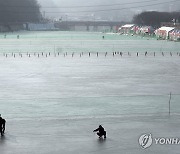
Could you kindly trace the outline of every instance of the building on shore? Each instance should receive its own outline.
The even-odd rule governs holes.
[[[164,27],[161,27],[155,31],[155,32],[157,39],[165,39],[163,40],[168,39],[169,39],[169,35],[171,31],[172,32],[175,28],[176,27],[168,27],[162,26]]]
[[[6,23],[2,24],[1,22],[0,27],[0,32],[14,32],[15,31],[24,30],[23,24],[19,23]]]
[[[151,26],[143,26],[139,28],[139,34],[144,35],[150,35],[154,33],[155,29]]]
[[[133,32],[135,25],[133,24],[128,24],[121,26],[118,30],[120,34],[128,34]]]
[[[168,27],[175,27],[180,29],[180,23],[178,22],[175,23],[171,22],[162,22],[161,24],[162,28],[163,26]]]
[[[25,24],[24,25],[25,29],[29,31],[49,31],[60,30],[56,28],[55,29],[54,23],[27,23]]]

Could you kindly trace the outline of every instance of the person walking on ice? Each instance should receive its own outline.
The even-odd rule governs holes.
[[[92,132],[97,132],[97,135],[100,137],[98,138],[102,138],[104,136],[105,139],[106,137],[106,132],[102,126],[100,124],[99,127]]]

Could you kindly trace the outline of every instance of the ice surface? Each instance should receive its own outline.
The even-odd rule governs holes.
[[[37,120],[38,119],[10,120],[8,122],[8,129],[5,137],[1,138],[0,143],[0,149],[2,154],[21,153],[30,153],[41,154],[47,153],[60,154],[58,153],[69,154],[75,153],[84,154],[88,153],[99,154],[107,154],[111,153],[115,154],[122,153],[132,154],[140,153],[138,154],[149,153],[147,154],[155,153],[162,154],[167,153],[179,154],[179,145],[153,145],[149,148],[145,150],[141,149],[138,143],[138,139],[141,134],[151,132],[153,136],[160,137],[180,137],[179,128],[179,116],[174,116],[169,118],[160,116],[136,116],[130,117],[122,116],[124,117],[94,118],[66,119],[48,119],[44,118]],[[95,134],[91,131],[101,122],[106,129],[108,135],[106,140],[99,140]]]
[[[22,58],[18,55],[15,57],[9,55],[7,58],[1,54],[0,59],[0,112],[7,121],[7,130],[5,136],[0,138],[0,154],[60,154],[71,154],[75,153],[82,154],[116,154],[120,153],[127,154],[142,154],[146,153],[151,154],[163,154],[167,153],[178,154],[180,149],[178,145],[153,145],[149,148],[145,150],[141,149],[138,143],[139,137],[144,133],[151,133],[156,137],[180,137],[180,102],[180,57],[176,54],[163,56],[159,54],[154,57],[152,54],[147,56],[141,54],[138,58],[135,53],[130,56],[126,55],[122,57],[118,55],[113,56],[110,52],[106,57],[102,52],[98,58],[94,52],[89,58],[86,52],[81,58],[77,52],[73,58],[70,53],[65,58],[62,53],[58,56],[53,55],[46,57],[41,55],[39,58],[33,55],[29,58],[24,52]],[[103,125],[107,132],[107,140],[101,140],[92,132],[99,124]],[[171,117],[168,116],[168,110],[169,96],[170,92],[172,93],[171,106]]]
[[[89,57],[61,57],[36,58],[38,57],[9,58],[1,57],[0,64],[1,94],[0,105],[1,113],[7,120],[7,131],[4,137],[0,138],[0,149],[2,154],[37,153],[51,153],[55,154],[62,153],[66,154],[77,153],[95,153],[99,154],[103,153],[130,153],[179,153],[179,146],[161,146],[155,145],[143,151],[138,144],[138,139],[141,134],[149,132],[154,135],[167,137],[171,136],[180,137],[179,102],[180,98],[179,93],[180,89],[179,66],[179,57],[136,57],[114,57],[110,56]],[[99,124],[103,125],[107,131],[107,140],[99,140],[92,130],[96,128]],[[171,107],[172,116],[168,117],[168,110],[169,92],[176,95],[172,95],[172,109]]]

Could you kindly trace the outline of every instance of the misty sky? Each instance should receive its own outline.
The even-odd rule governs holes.
[[[170,12],[173,11],[180,11],[180,0],[148,0],[125,0],[127,1],[121,0],[90,0],[92,1],[86,0],[38,0],[38,1],[42,7],[42,11],[45,11],[45,15],[46,17],[57,18],[62,18],[62,20],[76,20],[80,19],[85,20],[89,19],[90,20],[106,20],[127,21],[131,21],[131,20],[134,15],[139,13],[143,11],[166,11]],[[83,6],[88,6],[86,7],[81,7]],[[105,11],[100,11],[100,10],[104,10]]]

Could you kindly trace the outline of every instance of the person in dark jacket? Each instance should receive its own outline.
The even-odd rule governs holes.
[[[2,131],[3,135],[5,132],[5,128],[6,120],[2,118]]]
[[[0,132],[2,137],[5,131],[5,126],[6,120],[1,117],[1,114],[0,117]]]
[[[2,118],[0,116],[0,130],[1,136],[3,136],[2,129]]]
[[[100,124],[99,127],[92,132],[97,132],[97,134],[99,137],[100,138],[104,136],[105,139],[106,137],[106,132],[102,126]]]

